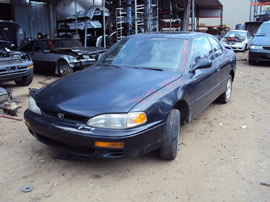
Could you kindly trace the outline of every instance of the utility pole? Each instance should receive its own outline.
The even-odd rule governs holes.
[[[189,21],[190,16],[191,0],[185,0],[184,4],[185,3],[184,11],[185,9],[183,21],[182,24],[182,31],[188,31]]]

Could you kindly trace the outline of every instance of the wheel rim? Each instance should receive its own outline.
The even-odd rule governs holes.
[[[226,100],[228,101],[230,99],[231,95],[232,87],[232,82],[230,78],[227,83],[226,92]]]
[[[60,64],[59,71],[60,74],[62,75],[66,73],[67,71],[67,65],[65,64]]]

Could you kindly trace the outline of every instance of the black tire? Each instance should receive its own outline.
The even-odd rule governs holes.
[[[33,73],[27,76],[22,77],[20,80],[15,80],[16,85],[21,86],[28,86],[30,83],[31,85],[31,83],[33,79]]]
[[[64,60],[60,60],[57,65],[58,71],[58,76],[62,77],[67,75],[73,73],[73,69],[71,69],[69,64],[65,61]]]
[[[226,88],[224,92],[225,93],[222,93],[218,99],[218,101],[224,104],[228,103],[230,101],[232,92],[232,79],[231,74],[227,80],[226,87]]]
[[[160,158],[164,160],[173,160],[176,158],[178,151],[178,144],[180,132],[180,124],[181,118],[180,111],[177,109],[172,109],[169,113],[165,127],[163,134],[163,137],[162,144],[160,148]]]

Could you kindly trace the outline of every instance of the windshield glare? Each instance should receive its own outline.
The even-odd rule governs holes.
[[[244,32],[230,31],[224,36],[227,37],[232,37],[245,39],[247,36],[248,35]]]
[[[270,35],[270,23],[265,23],[267,24],[262,24],[259,28],[256,34],[257,35]]]
[[[184,47],[184,44],[187,44],[187,40],[170,38],[151,38],[135,37],[133,38],[125,38],[120,41],[107,52],[101,59],[97,64],[105,64],[129,67],[158,68],[171,71],[179,71],[180,67],[185,66],[185,60],[187,52]]]

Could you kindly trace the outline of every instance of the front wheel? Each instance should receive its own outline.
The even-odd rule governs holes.
[[[218,98],[218,102],[219,100],[220,102],[225,104],[229,102],[231,98],[232,90],[232,78],[230,75],[227,81],[226,88],[223,94],[220,94],[222,95]]]
[[[65,76],[72,73],[73,71],[74,70],[70,68],[70,66],[66,61],[62,60],[58,62],[58,75],[61,77]]]
[[[169,113],[165,127],[163,134],[162,143],[160,150],[160,158],[164,160],[173,160],[176,158],[178,150],[178,144],[180,132],[180,120],[181,122],[180,111],[177,109],[172,109]]]

